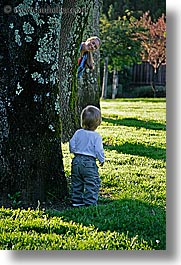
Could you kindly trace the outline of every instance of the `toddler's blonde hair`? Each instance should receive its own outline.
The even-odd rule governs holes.
[[[101,113],[100,109],[94,106],[90,105],[87,106],[87,107],[82,110],[81,117],[81,126],[83,129],[90,130],[94,131],[101,123],[102,119],[101,117]]]

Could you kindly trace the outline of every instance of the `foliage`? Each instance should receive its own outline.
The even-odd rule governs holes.
[[[56,207],[44,210],[25,210],[19,209],[15,210],[2,208],[0,210],[0,249],[53,250],[60,250],[64,249],[69,250],[166,250],[166,216],[165,212],[166,204],[166,121],[165,99],[140,99],[127,99],[105,100],[101,101],[101,105],[103,120],[98,132],[102,135],[106,158],[105,164],[99,170],[102,181],[102,185],[98,204],[96,207],[68,208],[63,210]],[[62,145],[64,157],[65,172],[70,185],[70,173],[71,157],[68,148],[68,142]]]
[[[166,13],[166,1],[164,0],[154,0],[146,1],[144,0],[140,1],[130,0],[117,0],[113,1],[111,0],[107,0],[103,2],[102,12],[111,19],[116,19],[120,16],[123,16],[126,10],[131,10],[134,12],[134,16],[138,18],[145,12],[150,9],[150,13],[154,20],[158,19],[162,14],[162,13]]]
[[[21,193],[20,192],[16,192],[16,193],[12,195],[10,194],[8,194],[8,198],[10,199],[12,207],[14,208],[18,208],[16,207],[20,206],[21,202],[20,197],[21,197]]]
[[[102,42],[101,50],[101,54],[104,59],[107,55],[109,58],[109,70],[115,69],[120,70],[126,66],[143,61],[147,61],[155,68],[153,69],[158,69],[161,64],[166,62],[166,21],[164,13],[156,22],[152,21],[149,11],[144,13],[139,19],[134,18],[132,11],[126,11],[123,17],[120,17],[116,20],[109,20],[104,14],[100,19],[100,34]]]
[[[109,63],[108,67],[111,72],[114,69],[120,70],[126,66],[129,66],[141,60],[140,54],[141,52],[141,46],[139,40],[135,41],[135,33],[139,30],[137,26],[132,22],[136,20],[128,10],[123,17],[120,17],[116,20],[108,20],[104,14],[100,19],[100,37],[102,42],[101,47],[101,58],[109,57]]]

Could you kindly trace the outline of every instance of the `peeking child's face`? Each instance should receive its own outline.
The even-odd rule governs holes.
[[[89,51],[94,51],[98,49],[100,44],[99,43],[98,39],[90,39],[92,40],[87,40],[86,43],[88,50]]]

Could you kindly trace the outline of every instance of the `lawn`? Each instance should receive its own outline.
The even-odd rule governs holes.
[[[84,207],[77,209],[69,208],[61,210],[57,209],[33,210],[8,209],[0,208],[0,249],[55,250],[59,250],[63,249],[70,250],[166,250],[166,100],[161,98],[157,99],[138,99],[127,99],[105,100],[101,100],[102,120],[102,125],[96,130],[102,135],[105,151],[106,161],[103,167],[99,169],[100,175],[102,182],[99,199],[98,206],[94,207]],[[71,156],[68,150],[68,142],[62,145],[64,157],[65,173],[70,184],[70,170]]]

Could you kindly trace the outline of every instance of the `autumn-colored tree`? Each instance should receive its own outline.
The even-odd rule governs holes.
[[[152,21],[151,16],[149,16],[149,11],[144,13],[142,17],[138,20],[137,20],[135,24],[138,28],[142,28],[142,30],[139,30],[136,35],[137,37],[136,39],[141,41],[142,50],[141,54],[142,58],[143,61],[147,61],[152,65],[154,70],[152,86],[155,95],[156,91],[155,82],[157,73],[159,68],[161,64],[165,64],[166,62],[166,19],[164,14],[155,22]]]

